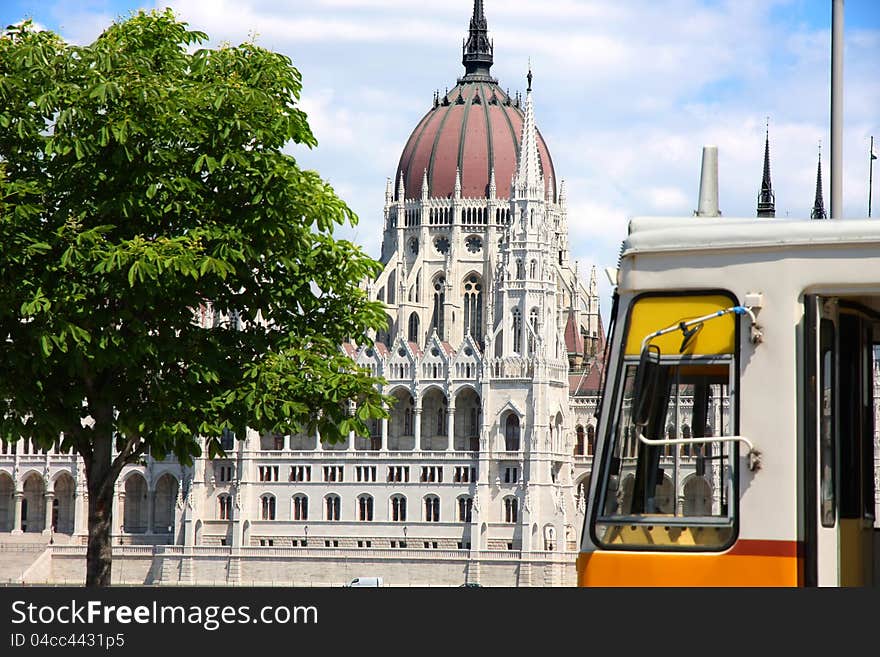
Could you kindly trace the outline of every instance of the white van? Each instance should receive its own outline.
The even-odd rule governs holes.
[[[379,577],[359,577],[354,579],[346,586],[351,587],[379,587],[383,586],[383,578]]]

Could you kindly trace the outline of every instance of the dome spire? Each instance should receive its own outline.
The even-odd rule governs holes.
[[[462,62],[465,67],[466,74],[464,79],[469,80],[495,81],[490,76],[490,69],[493,63],[493,44],[488,37],[488,30],[482,0],[474,0],[473,14],[470,22],[468,36],[463,42],[463,51]]]
[[[775,195],[772,189],[770,170],[769,137],[769,119],[768,117],[765,138],[765,148],[763,174],[760,195],[759,193],[757,208],[757,217],[775,217]]]
[[[811,219],[827,219],[826,210],[825,212],[822,190],[821,163],[821,143],[820,141],[819,150],[819,156],[817,168],[816,189],[814,203],[814,205],[811,211]]]

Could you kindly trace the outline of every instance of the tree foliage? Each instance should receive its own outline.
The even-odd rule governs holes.
[[[172,453],[185,464],[201,453],[195,435],[207,437],[209,456],[220,454],[219,438],[224,428],[282,432],[318,429],[324,441],[343,440],[350,431],[367,436],[366,420],[386,416],[377,381],[338,349],[343,341],[369,342],[368,331],[386,327],[381,304],[370,302],[359,282],[380,272],[380,266],[353,244],[333,237],[333,227],[358,219],[316,172],[304,170],[283,150],[290,142],[312,148],[317,143],[300,108],[301,76],[288,58],[253,44],[199,49],[208,36],[190,29],[169,11],[137,14],[110,26],[92,45],[75,46],[28,23],[9,27],[0,40],[0,331],[2,438],[10,442],[26,436],[45,448],[63,436],[62,448],[75,450],[85,458],[91,507],[93,494],[106,499],[123,465],[149,451],[158,459]],[[207,329],[193,320],[207,306],[225,321]],[[111,460],[110,441],[115,440],[118,454]]]

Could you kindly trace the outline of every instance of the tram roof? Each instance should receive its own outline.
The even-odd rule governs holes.
[[[749,249],[780,249],[816,245],[838,246],[880,244],[880,219],[805,220],[754,218],[712,218],[692,216],[688,217],[635,217],[630,220],[628,237],[624,240],[621,253],[622,257],[640,254],[665,252]]]

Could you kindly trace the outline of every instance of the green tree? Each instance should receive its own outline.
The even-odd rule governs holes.
[[[333,239],[333,227],[358,219],[316,172],[299,169],[294,157],[281,151],[290,142],[313,148],[317,143],[298,104],[302,77],[288,58],[251,44],[196,50],[208,36],[190,29],[168,11],[137,14],[113,24],[92,45],[77,47],[28,23],[8,27],[0,40],[0,351],[3,441],[31,438],[42,448],[55,444],[84,458],[88,493],[87,586],[109,586],[111,571],[110,529],[113,488],[122,467],[149,454],[160,459],[172,454],[186,465],[202,452],[196,435],[205,437],[209,458],[222,453],[218,439],[224,429],[287,432],[319,429],[323,441],[342,441],[350,431],[368,436],[366,420],[387,416],[379,382],[340,351],[342,341],[369,342],[369,330],[386,326],[381,304],[370,302],[359,282],[380,272],[380,265],[350,242]],[[215,328],[194,322],[198,309],[209,305],[227,321]]]

